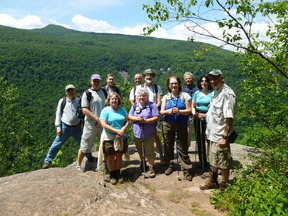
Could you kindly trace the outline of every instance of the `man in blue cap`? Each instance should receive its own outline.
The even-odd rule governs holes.
[[[228,139],[229,135],[232,131],[233,121],[235,117],[235,112],[236,96],[233,90],[228,86],[224,82],[224,78],[222,72],[218,69],[213,69],[208,75],[210,82],[211,86],[215,89],[214,95],[210,104],[209,109],[206,115],[207,129],[206,127],[207,143],[207,151],[209,158],[209,162],[211,166],[212,171],[210,173],[209,179],[204,183],[200,185],[200,189],[203,190],[216,188],[223,189],[225,188],[229,180],[229,170],[231,166],[232,159],[231,155],[230,144]],[[218,170],[220,169],[222,173],[222,180],[219,185],[217,179],[218,177]]]

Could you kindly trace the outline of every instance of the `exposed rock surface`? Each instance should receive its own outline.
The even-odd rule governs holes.
[[[0,215],[26,216],[59,215],[132,215],[179,215],[222,215],[223,213],[216,211],[209,201],[210,191],[200,191],[199,186],[205,179],[209,173],[194,169],[195,176],[191,182],[184,180],[179,181],[177,178],[177,171],[173,172],[169,177],[164,174],[165,167],[160,165],[157,157],[155,168],[157,175],[155,179],[145,179],[142,175],[133,182],[128,182],[114,186],[109,183],[104,184],[104,177],[101,172],[92,172],[94,171],[80,172],[75,170],[75,163],[65,168],[52,168],[45,170],[39,170],[0,178]],[[234,163],[239,164],[245,164],[244,161],[248,162],[245,156],[254,149],[236,144],[231,144]],[[124,162],[124,169],[127,173],[134,174],[139,164],[138,156],[133,147],[130,147],[131,157],[131,162]],[[195,154],[194,145],[190,146],[190,157],[193,163],[195,162]],[[180,178],[183,179],[183,173],[180,171]]]

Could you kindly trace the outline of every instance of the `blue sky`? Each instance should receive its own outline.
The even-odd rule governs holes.
[[[153,4],[153,0],[0,0],[0,25],[8,26],[23,29],[29,29],[42,28],[49,24],[54,24],[81,31],[108,33],[117,33],[131,35],[141,35],[143,27],[149,25],[150,23],[146,13],[142,9],[142,4],[147,2]],[[183,40],[187,40],[191,33],[185,28],[183,23],[156,30],[157,31],[151,35],[155,37]],[[215,23],[206,23],[205,26],[210,31],[218,35],[222,34]],[[194,38],[198,41],[209,43],[216,45],[222,45],[214,40],[198,36]],[[261,31],[264,33],[266,28],[263,28],[263,23],[260,22],[255,29]],[[215,13],[210,13],[213,14],[215,17]]]

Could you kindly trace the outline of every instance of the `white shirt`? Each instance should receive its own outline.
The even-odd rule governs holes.
[[[144,87],[146,87],[149,93],[149,101],[152,102],[156,103],[157,105],[157,98],[158,95],[162,95],[163,93],[161,87],[158,85],[156,85],[158,90],[157,92],[157,96],[156,95],[154,87],[155,83],[154,85],[153,82],[151,86],[146,86],[148,85],[144,84]],[[143,84],[139,85],[138,85],[136,89],[136,93],[139,87],[140,88]]]
[[[230,87],[225,84],[223,84],[219,89],[215,90],[214,95],[210,103],[208,113],[207,111],[206,118],[207,126],[206,131],[207,139],[214,142],[218,142],[221,138],[224,132],[226,124],[226,118],[234,118],[235,112],[236,96],[234,92]]]
[[[63,109],[63,113],[61,113],[61,106],[63,99],[63,98],[60,99],[58,103],[56,114],[55,125],[56,128],[59,129],[61,128],[61,123],[63,122],[64,124],[72,126],[77,125],[79,124],[81,120],[76,116],[76,112],[77,106],[79,100],[80,99],[75,97],[72,101],[67,98],[66,99],[66,103],[64,108]]]

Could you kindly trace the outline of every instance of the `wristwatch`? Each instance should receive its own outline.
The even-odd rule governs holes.
[[[222,135],[222,138],[227,139],[228,137],[229,136]]]

